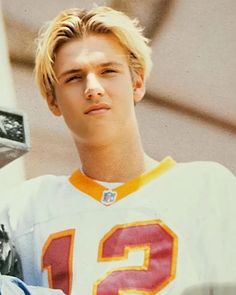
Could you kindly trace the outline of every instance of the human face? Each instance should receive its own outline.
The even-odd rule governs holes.
[[[141,99],[143,95],[143,80],[141,76],[134,82],[131,78],[128,62],[127,52],[119,43],[115,37],[109,34],[94,34],[79,40],[73,40],[63,45],[57,52],[54,65],[54,70],[58,81],[55,85],[55,97],[49,96],[47,100],[51,111],[56,115],[63,115],[65,122],[78,143],[97,144],[103,144],[108,140],[131,131],[136,127],[136,122],[134,110],[134,100],[137,101]]]

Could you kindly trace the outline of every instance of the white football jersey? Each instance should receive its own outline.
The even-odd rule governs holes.
[[[16,192],[17,201],[11,203],[6,213],[4,224],[8,220],[7,230],[13,239],[22,261],[25,283],[60,289],[67,295],[200,295],[236,295],[236,179],[227,169],[216,163],[198,162],[177,164],[172,158],[166,157],[157,167],[126,183],[115,185],[95,182],[77,170],[69,178],[64,176],[43,176],[26,182]]]

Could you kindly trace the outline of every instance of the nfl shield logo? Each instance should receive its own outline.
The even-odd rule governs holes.
[[[107,206],[108,206],[115,202],[116,200],[117,193],[112,191],[113,190],[106,190],[104,191],[103,192],[101,202],[103,204]]]

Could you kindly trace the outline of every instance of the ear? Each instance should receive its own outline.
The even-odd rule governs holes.
[[[145,89],[145,84],[144,80],[143,73],[139,73],[135,78],[133,85],[134,91],[134,102],[137,103],[141,101],[144,96],[146,88]]]
[[[56,97],[52,94],[48,94],[46,98],[48,106],[51,112],[56,116],[61,116],[61,111],[58,105]]]

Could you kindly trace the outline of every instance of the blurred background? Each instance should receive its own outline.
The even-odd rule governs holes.
[[[91,8],[94,4],[101,5],[107,5],[122,10],[132,17],[137,17],[145,28],[146,35],[151,39],[154,66],[147,87],[145,99],[136,108],[144,146],[147,153],[158,160],[170,155],[179,162],[205,160],[216,161],[226,166],[236,174],[236,16],[236,0],[131,0],[91,1],[53,0],[49,1],[35,0],[2,0],[2,18],[5,30],[1,34],[1,41],[5,31],[6,51],[10,58],[10,65],[8,73],[0,71],[0,84],[5,85],[11,81],[14,92],[10,91],[9,98],[14,94],[14,106],[28,114],[31,138],[31,151],[22,159],[17,160],[3,169],[12,169],[11,166],[17,165],[16,161],[22,161],[20,168],[24,179],[43,174],[69,174],[79,167],[79,160],[72,140],[61,119],[52,116],[36,87],[33,73],[35,44],[34,40],[40,27],[55,16],[63,9],[74,7],[82,7]],[[9,105],[8,100],[1,99],[0,105],[5,106]]]

